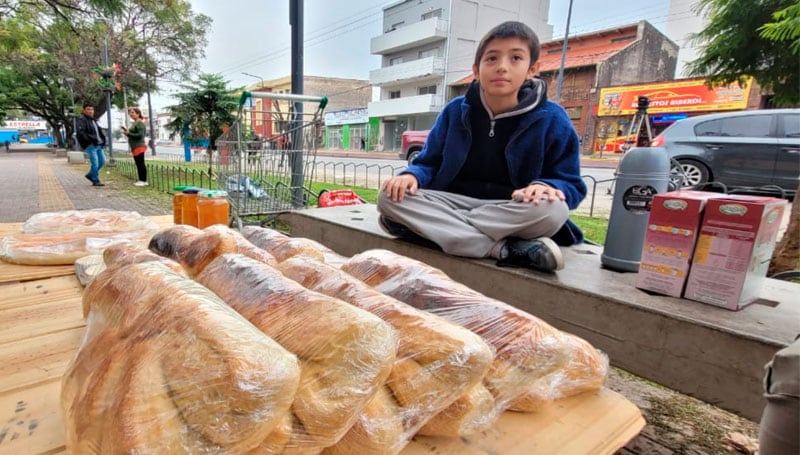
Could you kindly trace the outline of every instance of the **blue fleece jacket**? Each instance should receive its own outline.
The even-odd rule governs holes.
[[[563,191],[569,209],[575,209],[586,195],[587,189],[580,175],[580,162],[579,139],[564,109],[552,102],[546,100],[534,109],[521,115],[518,130],[512,135],[505,152],[511,181],[515,188],[523,188],[534,182],[541,182]],[[403,173],[412,173],[416,178],[420,188],[439,190],[445,190],[457,175],[465,162],[471,146],[473,132],[469,120],[469,110],[483,106],[470,106],[465,96],[459,96],[450,101],[439,115],[420,154]],[[552,238],[564,246],[582,242],[583,238],[582,231],[570,221]]]

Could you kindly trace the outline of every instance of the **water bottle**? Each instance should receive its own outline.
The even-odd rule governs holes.
[[[670,162],[665,149],[658,147],[633,148],[626,152],[619,165],[604,248],[601,258],[602,265],[607,268],[624,272],[638,272],[643,244],[653,197],[657,194],[667,191],[669,180]]]

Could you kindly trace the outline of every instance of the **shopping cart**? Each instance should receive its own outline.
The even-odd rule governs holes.
[[[322,142],[323,126],[323,112],[328,100],[324,97],[260,92],[244,92],[240,98],[237,120],[216,142],[217,148],[215,159],[218,187],[228,193],[232,223],[241,228],[245,224],[266,224],[276,219],[278,214],[307,207],[309,200],[316,197],[310,186],[314,178],[316,152],[318,144]]]

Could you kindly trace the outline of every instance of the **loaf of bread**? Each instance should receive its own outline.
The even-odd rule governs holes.
[[[236,253],[243,254],[261,262],[272,265],[276,263],[275,258],[268,252],[254,245],[237,232],[223,225],[214,225],[202,230],[186,225],[177,225],[160,232],[153,236],[149,246],[151,250],[158,254],[178,262],[185,268],[189,276],[195,276],[213,260],[223,254],[228,253]]]
[[[196,278],[257,327],[299,358],[301,362],[301,380],[292,409],[297,421],[286,449],[297,450],[321,449],[337,442],[354,423],[359,414],[387,379],[394,361],[398,344],[396,332],[381,319],[342,301],[307,289],[287,278],[270,266],[239,254],[225,254],[212,261]]]
[[[384,390],[379,393],[362,413],[357,424],[334,446],[324,453],[397,454],[424,423],[455,401],[458,397],[479,385],[493,357],[493,351],[480,337],[437,316],[417,309],[379,292],[357,279],[332,266],[307,257],[295,256],[280,263],[277,267],[284,275],[315,291],[346,301],[379,317],[391,325],[397,331],[400,342],[396,360]],[[487,393],[489,400],[493,403],[492,397]]]
[[[158,225],[148,218],[136,212],[126,211],[119,211],[100,208],[101,209],[78,210],[71,210],[55,212],[43,212],[34,215],[24,222],[21,229],[22,233],[31,234],[43,234],[50,235],[83,232],[99,233],[104,232],[123,232],[146,231],[153,235],[158,229]]]
[[[131,243],[146,245],[153,234],[149,231],[109,232],[80,232],[56,234],[15,234],[6,236],[0,239],[0,258],[5,262],[24,265],[66,265],[73,264],[79,258],[93,254],[101,254],[104,249],[110,246],[121,243]]]
[[[291,257],[300,255],[312,258],[329,264],[338,267],[345,262],[347,258],[338,254],[326,246],[313,240],[305,238],[295,238],[287,236],[277,231],[259,227],[248,226],[243,228],[243,234],[250,242],[272,254],[279,263]]]
[[[421,262],[384,250],[371,250],[353,257],[342,266],[342,270],[360,279],[384,293],[413,306],[439,315],[447,320],[477,333],[496,350],[496,356],[482,383],[495,399],[494,412],[495,416],[509,407],[518,398],[530,393],[536,397],[541,396],[537,381],[549,377],[554,392],[551,396],[558,397],[602,386],[607,373],[607,359],[585,342],[579,345],[574,342],[576,338],[559,331],[536,317],[496,300],[483,295],[451,279],[441,271]],[[450,426],[471,426],[464,416]],[[571,378],[567,383],[558,378]],[[451,409],[453,416],[458,414]]]
[[[87,287],[83,298],[91,301],[84,340],[75,358],[66,371],[62,386],[62,406],[67,426],[67,448],[72,453],[106,454],[112,453],[171,454],[196,453],[244,453],[258,447],[286,419],[299,384],[300,372],[297,358],[248,322],[207,289],[157,262],[146,262],[107,269]]]

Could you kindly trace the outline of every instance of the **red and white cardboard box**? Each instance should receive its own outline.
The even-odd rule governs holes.
[[[651,205],[646,234],[644,240],[636,284],[637,288],[647,290],[674,297],[681,297],[690,268],[690,263],[702,217],[703,209],[709,199],[723,197],[725,194],[687,190],[679,190],[655,195]]]
[[[734,310],[738,310],[755,300],[764,282],[781,222],[788,205],[787,201],[769,197],[729,195],[724,198],[709,200],[706,207],[684,295],[686,298]]]

